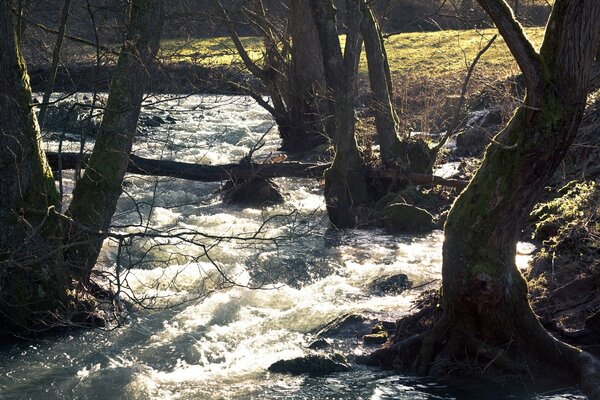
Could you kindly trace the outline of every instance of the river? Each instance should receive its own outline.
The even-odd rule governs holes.
[[[305,355],[319,328],[344,315],[359,314],[370,320],[393,320],[407,313],[420,290],[410,290],[399,296],[375,294],[371,286],[378,277],[404,273],[417,285],[440,281],[442,231],[420,236],[394,236],[380,230],[351,230],[340,232],[328,227],[320,182],[309,180],[276,179],[286,198],[285,204],[261,209],[223,205],[215,193],[221,184],[129,175],[114,219],[115,231],[123,234],[144,232],[146,237],[120,243],[108,240],[103,251],[101,272],[114,283],[120,281],[122,298],[139,304],[123,323],[110,329],[78,330],[32,342],[27,341],[0,348],[0,399],[487,399],[584,399],[574,390],[532,397],[522,387],[505,394],[483,388],[449,388],[436,382],[358,366],[347,372],[321,377],[292,377],[267,372],[267,367],[275,361]],[[192,96],[180,99],[148,98],[142,119],[159,115],[167,123],[144,128],[133,151],[140,156],[210,164],[237,162],[264,134],[265,145],[257,152],[264,156],[275,152],[279,142],[270,116],[248,98],[228,96]],[[357,355],[374,350],[352,335],[337,335],[323,352]],[[66,201],[73,182],[68,174],[64,182]],[[77,142],[65,142],[64,151],[77,149]],[[49,142],[46,149],[56,149],[57,142]]]

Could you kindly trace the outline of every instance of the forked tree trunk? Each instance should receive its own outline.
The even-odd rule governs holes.
[[[285,132],[282,131],[283,149],[304,149],[313,147],[327,142],[334,134],[335,124],[328,108],[328,103],[325,96],[326,86],[322,52],[316,27],[311,17],[310,0],[295,0],[290,3],[289,21],[292,46],[289,70],[289,82],[290,88],[288,110],[288,126]]]
[[[576,134],[584,110],[595,49],[600,31],[600,3],[596,0],[556,0],[540,53],[535,52],[504,0],[478,0],[492,18],[524,73],[528,90],[524,105],[518,109],[506,128],[498,134],[487,149],[483,163],[467,188],[456,201],[448,217],[443,248],[443,289],[444,319],[424,341],[419,357],[414,366],[419,373],[441,373],[455,367],[457,363],[478,360],[487,366],[478,372],[498,370],[518,374],[523,379],[552,376],[561,378],[561,384],[580,378],[585,392],[596,400],[600,395],[600,369],[596,360],[588,354],[557,341],[544,330],[531,310],[527,298],[527,284],[515,265],[516,245],[521,230],[536,200],[564,157]]]
[[[364,42],[369,74],[370,86],[373,97],[372,106],[375,116],[375,121],[382,162],[386,165],[390,166],[396,162],[401,146],[398,134],[398,119],[393,106],[393,88],[387,55],[380,27],[369,5],[366,0],[361,0],[361,9],[363,16],[361,24],[361,34]]]
[[[60,224],[52,209],[58,205],[58,197],[51,171],[41,148],[39,128],[32,107],[31,91],[25,63],[20,54],[13,25],[12,0],[0,0],[0,187],[2,191],[0,198],[0,285],[0,336],[13,333],[27,333],[31,328],[45,319],[52,312],[56,312],[67,296],[68,281],[64,273],[62,262]]]
[[[330,108],[335,116],[336,128],[333,140],[335,153],[333,164],[325,173],[325,197],[329,218],[333,225],[341,228],[355,226],[360,223],[360,210],[369,200],[364,169],[355,138],[354,101],[356,90],[355,82],[357,75],[358,64],[357,59],[360,53],[359,25],[362,17],[358,0],[346,0],[347,23],[347,34],[344,55],[341,51],[336,21],[336,11],[331,0],[311,0],[312,14],[319,34],[327,83],[331,99]]]
[[[149,69],[157,54],[163,19],[163,0],[134,0],[131,7],[127,37],[119,57],[100,130],[97,136],[95,145],[84,175],[74,188],[73,199],[66,213],[75,221],[71,227],[67,241],[70,247],[65,256],[70,268],[74,271],[75,278],[86,284],[97,259],[105,236],[116,208],[117,201],[122,191],[121,186],[127,167],[140,112],[143,96],[149,82]]]

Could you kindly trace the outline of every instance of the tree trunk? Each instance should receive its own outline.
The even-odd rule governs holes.
[[[19,51],[13,24],[12,0],[0,0],[0,114],[0,185],[2,192],[0,199],[0,311],[0,336],[13,333],[28,333],[31,328],[46,319],[52,312],[56,312],[67,296],[68,281],[65,277],[60,248],[60,224],[52,210],[58,203],[58,197],[51,171],[41,148],[39,128],[32,107],[31,91],[25,63]]]
[[[49,101],[54,89],[54,84],[58,70],[63,40],[64,38],[71,5],[71,0],[65,0],[61,12],[59,23],[59,27],[53,52],[52,63],[48,80],[41,105],[38,119],[41,127],[43,129]]]
[[[493,19],[525,74],[528,88],[525,104],[520,107],[506,128],[497,135],[487,150],[482,165],[467,188],[455,202],[446,222],[443,250],[443,301],[445,316],[433,333],[426,338],[415,366],[418,372],[441,373],[457,363],[479,359],[486,365],[480,372],[496,370],[515,373],[525,380],[535,377],[561,377],[561,384],[578,377],[591,398],[598,398],[600,391],[598,362],[586,353],[557,341],[544,330],[531,310],[527,298],[527,284],[515,264],[516,244],[521,230],[536,200],[562,160],[574,139],[584,110],[595,46],[600,29],[600,4],[595,0],[556,0],[540,53],[535,52],[504,0],[478,0]]]
[[[67,241],[71,246],[65,257],[76,278],[85,284],[88,280],[99,254],[105,237],[103,233],[107,231],[116,208],[117,201],[122,191],[121,186],[127,167],[139,116],[144,93],[149,81],[148,71],[157,54],[163,19],[163,0],[134,0],[131,7],[127,37],[119,57],[116,71],[112,83],[102,124],[91,156],[84,175],[74,189],[73,198],[67,213],[76,223],[71,227]]]
[[[311,8],[321,44],[326,79],[331,98],[330,109],[334,111],[336,126],[335,134],[333,139],[335,152],[333,164],[325,173],[325,196],[329,218],[333,225],[342,228],[360,225],[360,209],[369,202],[364,169],[356,141],[355,132],[354,100],[356,93],[355,81],[358,67],[357,58],[360,54],[359,26],[362,17],[358,0],[347,0],[346,5],[347,20],[346,24],[347,32],[344,54],[342,55],[336,20],[336,11],[331,0],[311,0]]]
[[[397,160],[397,156],[400,151],[400,140],[398,136],[398,119],[393,107],[393,88],[387,55],[380,27],[366,0],[361,0],[361,9],[363,16],[361,24],[361,34],[364,42],[367,59],[371,91],[373,96],[372,105],[375,115],[375,120],[380,148],[381,158],[384,165],[392,166]]]
[[[307,18],[311,12],[309,0],[291,1],[289,15],[292,46],[289,73],[289,82],[290,88],[288,118],[289,127],[283,127],[282,134],[283,144],[281,149],[308,149],[327,142],[329,137],[333,137],[336,122],[331,117],[325,95],[326,83],[325,79],[322,52],[316,27],[312,18]]]

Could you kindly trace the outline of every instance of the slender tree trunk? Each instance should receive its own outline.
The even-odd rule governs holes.
[[[361,0],[361,9],[363,16],[361,26],[361,34],[364,42],[367,59],[371,91],[373,96],[372,105],[375,115],[375,120],[380,147],[381,157],[384,165],[393,165],[397,160],[397,156],[400,151],[400,140],[398,136],[398,119],[393,107],[393,88],[387,55],[380,27],[366,0]]]
[[[482,372],[497,370],[519,374],[525,381],[532,377],[554,376],[563,378],[561,383],[578,378],[591,398],[600,398],[600,369],[597,361],[588,354],[557,341],[544,330],[531,310],[527,298],[527,284],[515,265],[516,245],[521,230],[536,200],[562,160],[574,139],[584,110],[595,47],[600,29],[600,3],[595,0],[556,0],[540,53],[536,52],[513,17],[508,5],[503,0],[479,0],[480,4],[493,19],[524,73],[528,89],[525,104],[519,108],[507,127],[497,135],[487,150],[482,165],[467,188],[454,204],[447,220],[443,250],[443,300],[445,317],[434,332],[426,338],[415,366],[419,373],[442,373],[458,362],[477,359],[488,365]]]
[[[61,12],[59,23],[59,27],[54,48],[51,68],[44,94],[43,99],[38,118],[40,126],[43,129],[49,101],[54,89],[54,84],[58,70],[62,45],[69,16],[71,4],[71,0],[65,0]]]
[[[357,76],[358,64],[356,60],[360,53],[359,25],[362,17],[358,0],[347,0],[346,5],[347,19],[346,23],[347,33],[344,55],[342,53],[336,24],[336,11],[331,0],[311,0],[311,9],[320,40],[327,83],[332,99],[329,109],[334,110],[336,125],[335,135],[333,139],[335,152],[333,164],[325,173],[325,196],[329,218],[333,225],[341,228],[355,226],[360,223],[360,208],[369,202],[365,174],[355,137],[354,100],[356,93],[355,81]]]
[[[25,63],[19,51],[13,24],[12,0],[0,0],[0,185],[2,192],[0,199],[0,311],[0,336],[12,333],[27,333],[31,327],[45,319],[51,312],[55,312],[66,298],[67,284],[62,265],[60,225],[52,209],[58,205],[58,197],[51,171],[41,148],[39,128],[32,107],[31,91]]]
[[[134,0],[131,7],[127,37],[118,60],[117,69],[112,82],[104,116],[89,163],[83,176],[74,189],[73,198],[67,213],[74,221],[69,233],[68,242],[71,246],[65,257],[76,278],[84,283],[88,281],[99,254],[107,231],[116,208],[117,201],[122,191],[121,186],[126,170],[136,130],[144,93],[149,83],[149,69],[157,54],[163,19],[163,0]]]

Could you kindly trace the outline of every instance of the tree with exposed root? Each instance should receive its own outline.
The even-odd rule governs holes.
[[[515,265],[516,247],[520,232],[533,206],[543,191],[544,185],[554,173],[574,140],[584,111],[600,27],[600,2],[593,0],[557,0],[554,4],[541,48],[536,52],[505,0],[479,0],[480,4],[493,20],[515,58],[526,80],[527,94],[523,105],[518,108],[509,123],[493,140],[487,149],[483,163],[469,185],[455,202],[447,219],[443,249],[443,279],[442,298],[443,314],[430,331],[405,339],[375,353],[373,357],[379,362],[398,367],[411,365],[412,371],[421,374],[441,375],[467,366],[474,375],[486,378],[496,373],[517,375],[522,381],[559,378],[561,383],[579,381],[584,392],[594,399],[600,398],[600,363],[592,355],[557,340],[546,331],[535,316],[527,300],[527,283]]]
[[[339,39],[336,16],[336,10],[331,0],[311,0],[312,13],[320,39],[328,91],[331,100],[329,107],[335,119],[335,130],[333,141],[335,156],[331,167],[325,171],[325,197],[329,218],[333,225],[340,228],[353,227],[361,223],[361,210],[370,203],[364,167],[355,138],[355,126],[354,103],[356,91],[356,78],[358,71],[358,59],[361,47],[359,28],[362,17],[359,0],[346,0],[346,20],[347,34],[343,55]]]
[[[0,0],[0,183],[3,193],[0,197],[0,303],[0,336],[42,326],[67,298],[67,289],[70,282],[64,268],[61,251],[61,223],[52,211],[58,206],[58,193],[55,187],[53,177],[41,147],[40,132],[32,106],[32,98],[26,66],[19,49],[13,25],[12,0]]]

